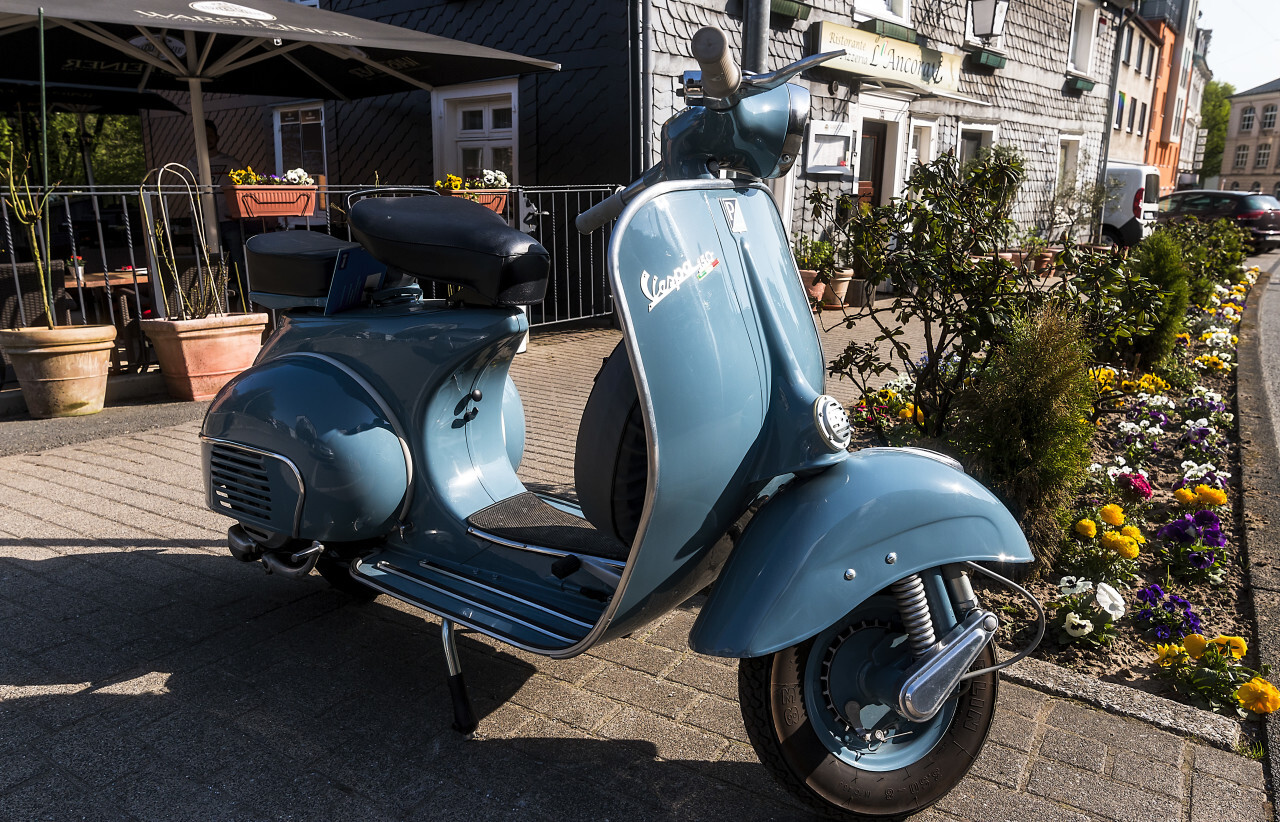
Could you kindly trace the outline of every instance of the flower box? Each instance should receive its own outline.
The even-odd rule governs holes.
[[[460,196],[477,203],[504,217],[509,189],[504,188],[484,189],[474,189],[460,189],[456,190],[444,189],[441,193],[452,196]]]
[[[234,219],[298,216],[308,216],[314,212],[317,185],[230,185],[221,187],[228,206],[228,216]]]

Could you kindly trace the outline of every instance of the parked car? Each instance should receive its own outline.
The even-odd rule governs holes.
[[[1280,246],[1280,201],[1270,195],[1238,191],[1204,190],[1177,191],[1160,199],[1158,219],[1160,223],[1174,222],[1191,217],[1204,221],[1226,218],[1234,219],[1242,227],[1250,231],[1255,252],[1260,253]]]
[[[1153,166],[1115,162],[1109,162],[1106,168],[1106,183],[1107,197],[1103,214],[1103,235],[1106,240],[1117,245],[1132,246],[1151,233],[1157,223],[1157,208],[1160,186],[1159,169]]]

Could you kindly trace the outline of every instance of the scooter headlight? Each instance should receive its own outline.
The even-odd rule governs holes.
[[[847,449],[851,441],[851,425],[848,415],[840,403],[834,398],[828,395],[821,395],[815,402],[813,408],[814,422],[823,441],[835,452]]]

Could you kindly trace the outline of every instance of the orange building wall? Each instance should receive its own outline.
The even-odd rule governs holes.
[[[1157,167],[1161,175],[1161,196],[1175,191],[1180,146],[1178,142],[1166,143],[1160,141],[1164,123],[1166,99],[1170,93],[1176,95],[1178,78],[1172,73],[1172,63],[1175,52],[1178,32],[1161,21],[1153,21],[1161,37],[1161,49],[1157,62],[1157,75],[1153,97],[1153,113],[1150,120],[1146,150],[1146,163]],[[1180,129],[1175,128],[1174,135],[1180,134]]]

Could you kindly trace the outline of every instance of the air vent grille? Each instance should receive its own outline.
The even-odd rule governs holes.
[[[209,468],[211,488],[211,503],[237,518],[246,518],[269,522],[272,514],[272,497],[271,478],[265,464],[266,455],[231,448],[221,444],[214,444],[211,451]]]

